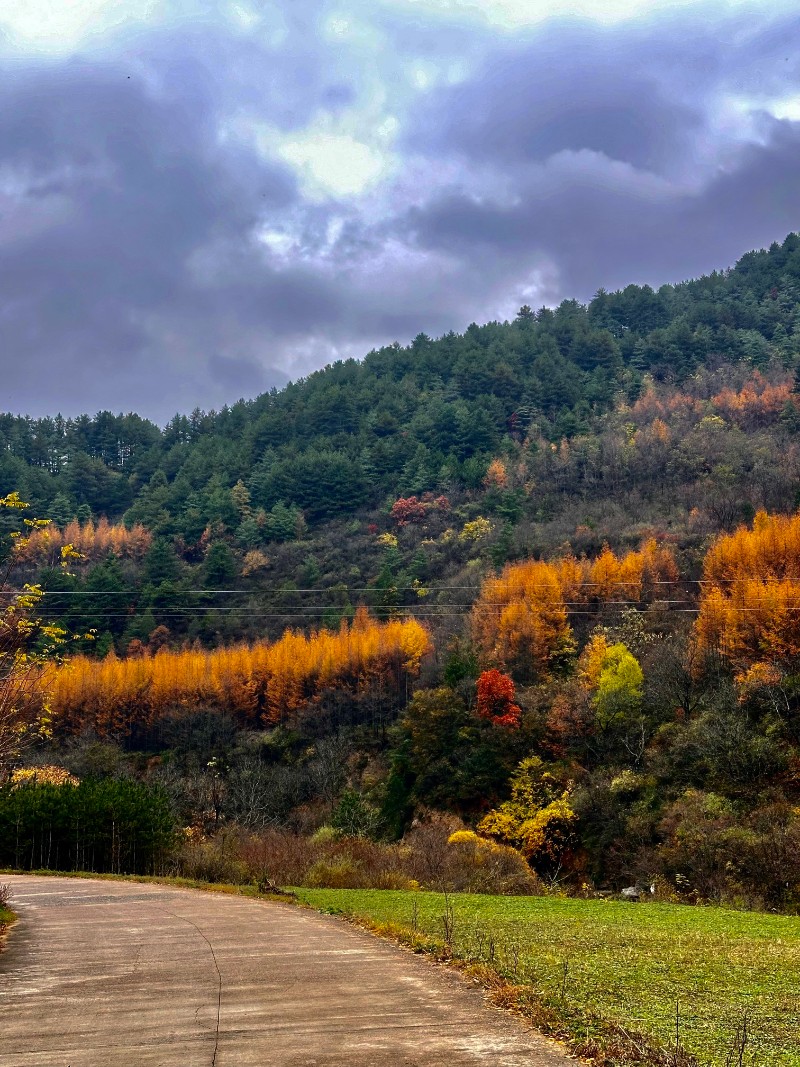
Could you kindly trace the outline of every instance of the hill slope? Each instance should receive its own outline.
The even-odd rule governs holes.
[[[49,757],[79,775],[135,773],[164,783],[185,822],[209,832],[223,821],[309,830],[332,818],[341,828],[398,834],[425,809],[446,810],[522,851],[542,878],[621,883],[661,875],[676,893],[693,900],[728,897],[787,909],[800,902],[800,524],[768,515],[794,512],[800,500],[800,395],[800,238],[792,234],[783,245],[745,256],[731,271],[675,286],[598,294],[587,308],[571,302],[439,339],[384,349],[222,412],[177,417],[162,431],[135,416],[33,421],[6,416],[1,421],[0,492],[16,489],[57,526],[31,538],[22,566],[47,589],[46,611],[76,631],[97,631],[64,684],[60,743]],[[377,624],[396,615],[415,615],[413,655]],[[70,576],[52,565],[61,544],[73,540],[83,554]],[[266,638],[275,645],[217,655],[215,647]],[[281,633],[341,628],[334,640]]]

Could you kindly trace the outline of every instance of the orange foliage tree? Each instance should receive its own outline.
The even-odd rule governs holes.
[[[471,620],[473,637],[486,664],[509,670],[522,679],[547,678],[575,649],[568,614],[569,607],[617,601],[640,602],[651,598],[661,583],[677,581],[678,572],[671,550],[650,539],[639,550],[618,557],[607,545],[594,561],[571,556],[552,561],[529,560],[507,565],[499,576],[486,579],[474,607]]]
[[[501,489],[506,487],[508,483],[508,476],[506,467],[502,460],[498,458],[494,458],[489,465],[483,481],[483,486],[489,489],[494,488]]]
[[[712,404],[718,412],[744,428],[753,428],[770,424],[780,416],[787,406],[797,407],[797,399],[793,393],[793,383],[787,379],[777,383],[770,383],[759,371],[755,371],[739,391],[727,387],[711,399]]]
[[[150,725],[164,715],[206,707],[229,711],[245,722],[285,723],[327,689],[342,689],[362,694],[378,683],[400,687],[419,671],[421,660],[431,647],[428,631],[414,619],[375,621],[361,608],[350,626],[345,621],[337,632],[319,630],[307,635],[288,631],[277,642],[235,646],[208,651],[199,649],[167,650],[121,658],[112,652],[101,662],[78,655],[49,678],[53,715],[62,729],[73,732],[90,727],[102,734],[127,731],[134,725]]]
[[[142,524],[135,524],[129,528],[121,524],[111,524],[104,516],[96,524],[90,520],[82,524],[74,520],[61,529],[52,524],[36,531],[28,537],[23,551],[18,552],[17,559],[21,562],[56,565],[61,557],[61,550],[70,545],[83,561],[94,562],[113,553],[119,557],[141,560],[152,544],[152,535]]]
[[[769,515],[761,510],[755,517],[752,529],[742,526],[733,533],[718,537],[709,549],[704,562],[704,585],[695,632],[699,652],[704,654],[718,652],[740,671],[746,672],[756,663],[772,663],[796,671],[800,648],[800,516]]]

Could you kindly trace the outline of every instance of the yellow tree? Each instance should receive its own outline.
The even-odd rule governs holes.
[[[553,561],[527,560],[507,565],[500,575],[486,578],[474,606],[471,618],[472,635],[484,664],[511,672],[518,680],[547,679],[576,649],[568,619],[569,609],[576,605],[599,605],[610,602],[648,601],[655,598],[660,588],[678,580],[678,572],[671,550],[650,539],[638,550],[619,557],[606,545],[596,560],[578,559],[571,555]]]
[[[27,745],[39,737],[46,736],[49,730],[49,711],[46,698],[47,675],[42,666],[54,660],[65,640],[65,630],[46,624],[40,617],[38,611],[43,592],[40,586],[28,584],[15,586],[12,581],[16,565],[29,547],[30,536],[48,526],[48,520],[22,518],[23,531],[13,533],[1,549],[0,602],[0,780],[7,775],[9,765]],[[15,492],[0,499],[0,508],[20,513],[28,508]],[[70,546],[63,546],[60,553],[64,566],[75,554]]]
[[[571,805],[572,782],[566,782],[549,770],[539,757],[531,756],[521,762],[510,781],[511,797],[485,816],[478,825],[479,832],[500,840],[520,850],[530,862],[544,870],[560,866],[575,843],[574,827],[578,817]]]
[[[719,536],[709,549],[704,562],[704,583],[695,635],[700,655],[719,654],[743,674],[756,664],[776,665],[794,675],[800,660],[800,516],[771,515],[761,511],[756,514],[752,528],[742,526],[732,533]]]

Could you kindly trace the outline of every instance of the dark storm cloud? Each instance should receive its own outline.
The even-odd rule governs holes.
[[[201,64],[174,61],[157,93],[122,65],[78,62],[21,72],[0,91],[0,167],[6,180],[0,187],[4,210],[0,223],[0,289],[3,307],[0,326],[5,364],[6,404],[25,411],[92,409],[100,405],[141,407],[163,418],[175,407],[237,398],[256,380],[252,375],[231,396],[232,379],[207,366],[208,345],[239,345],[250,331],[262,331],[265,349],[271,336],[295,333],[336,317],[336,296],[328,282],[299,264],[279,271],[251,238],[255,221],[291,210],[297,199],[294,179],[284,165],[266,163],[238,143],[219,144],[213,86]],[[270,385],[286,379],[262,366],[259,383]]]
[[[588,298],[600,286],[611,288],[633,282],[657,284],[729,265],[750,247],[760,247],[800,226],[800,123],[778,122],[768,114],[753,114],[751,139],[738,141],[749,120],[742,114],[740,131],[720,121],[722,98],[790,94],[800,86],[799,61],[787,42],[800,39],[800,19],[790,16],[766,27],[753,24],[752,14],[713,25],[699,17],[689,25],[672,17],[603,30],[582,25],[548,26],[521,44],[506,45],[487,57],[473,79],[433,95],[410,139],[417,151],[461,159],[465,178],[415,207],[398,222],[398,231],[410,230],[418,246],[466,259],[470,254],[493,260],[495,279],[513,285],[539,255],[558,273],[560,297]],[[497,192],[487,188],[486,171],[497,174]],[[484,174],[480,188],[469,187],[471,172]]]
[[[267,116],[270,122],[284,131],[294,130],[308,123],[320,105],[341,106],[353,97],[353,85],[342,80],[331,49],[318,35],[326,4],[323,0],[304,0],[303,4],[286,5],[284,30],[272,39],[255,28],[252,33],[235,32],[230,25],[210,21],[182,22],[177,27],[153,30],[132,40],[124,39],[117,43],[112,54],[121,69],[145,71],[148,82],[158,88],[160,95],[182,94],[188,86],[201,91],[211,112],[219,116],[237,109]]]
[[[295,174],[284,160],[259,150],[247,133],[257,121],[286,134],[306,126],[320,109],[332,115],[356,104],[368,81],[342,44],[324,42],[320,30],[327,6],[323,1],[288,10],[284,30],[274,39],[234,32],[228,26],[164,27],[108,43],[102,52],[81,58],[17,61],[0,86],[0,336],[5,388],[0,407],[35,414],[133,408],[163,421],[177,409],[215,406],[284,382],[338,355],[363,354],[372,344],[417,332],[416,317],[427,309],[384,256],[382,280],[370,277],[370,262],[384,253],[380,227],[344,203],[315,203],[300,195]],[[258,240],[259,229],[287,231],[291,247],[284,253]],[[328,230],[333,215],[343,221],[347,233],[330,252]],[[433,329],[451,321],[438,313],[428,317]]]
[[[544,160],[560,151],[588,149],[644,169],[672,173],[701,141],[725,139],[709,109],[720,91],[737,92],[744,96],[785,92],[790,86],[800,86],[800,55],[791,43],[800,40],[800,15],[785,15],[769,19],[761,9],[713,19],[709,8],[699,6],[604,28],[584,21],[549,22],[515,42],[505,42],[487,51],[474,74],[462,84],[444,88],[429,98],[407,140],[424,151],[456,152],[465,159],[517,166]]]
[[[270,387],[340,356],[361,355],[373,345],[443,331],[514,311],[518,303],[590,297],[598,287],[675,280],[733,262],[740,254],[800,228],[800,126],[757,111],[760,102],[800,90],[799,20],[751,11],[736,17],[696,5],[677,15],[634,20],[603,29],[579,22],[551,23],[510,37],[465,22],[451,23],[373,4],[354,20],[353,35],[333,36],[327,20],[340,9],[323,0],[285,6],[280,33],[269,34],[261,22],[236,28],[213,10],[207,20],[119,35],[81,58],[7,62],[0,88],[0,338],[5,390],[0,407],[32,413],[133,409],[162,420],[178,409],[216,406]],[[281,154],[282,142],[313,137],[315,130],[355,137],[394,156],[384,178],[361,197],[320,193]],[[413,67],[427,63],[437,89],[413,89]],[[399,140],[382,142],[375,131],[388,115],[399,120]],[[447,72],[455,63],[471,71],[455,85]],[[739,123],[730,98],[748,101]]]
[[[800,126],[775,123],[768,143],[747,149],[735,170],[715,176],[701,191],[670,194],[637,181],[630,172],[609,170],[605,160],[587,155],[563,159],[561,168],[552,168],[518,189],[519,201],[513,206],[490,205],[464,194],[451,194],[412,212],[405,221],[422,246],[461,255],[492,255],[511,281],[522,274],[535,252],[543,255],[559,269],[559,297],[574,296],[587,300],[600,286],[611,289],[633,282],[658,285],[666,281],[677,281],[720,267],[730,266],[745,251],[780,238],[800,225]]]
[[[413,133],[410,141],[430,150],[438,145],[472,159],[488,159],[514,166],[545,160],[559,151],[589,149],[637,166],[656,170],[669,169],[703,124],[703,111],[676,98],[676,86],[661,85],[656,73],[647,69],[633,41],[627,43],[620,32],[569,25],[542,30],[526,48],[508,46],[487,57],[474,79],[436,95],[419,129]]]

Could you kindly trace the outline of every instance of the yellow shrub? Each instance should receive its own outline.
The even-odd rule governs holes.
[[[467,843],[474,843],[481,840],[475,832],[467,830],[458,830],[451,834],[448,839],[448,844]]]
[[[78,786],[79,780],[63,768],[53,765],[43,765],[16,769],[11,776],[12,787],[26,784],[41,785],[41,784],[58,786],[69,785]]]
[[[465,523],[459,535],[459,540],[463,542],[471,541],[474,542],[482,539],[488,536],[492,530],[492,523],[486,518],[479,516],[475,520]]]

